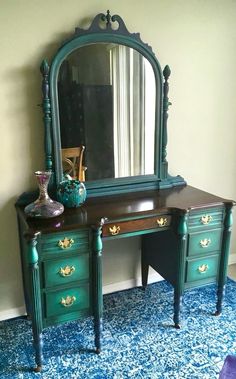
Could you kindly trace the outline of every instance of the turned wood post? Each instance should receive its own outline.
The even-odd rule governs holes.
[[[232,227],[233,221],[232,210],[233,204],[226,204],[224,223],[224,228],[223,232],[222,245],[220,261],[219,276],[218,282],[217,297],[216,311],[215,314],[217,317],[222,311],[222,304],[224,296],[225,290],[225,286],[227,275],[227,269],[229,253],[230,241]]]
[[[168,172],[168,163],[166,158],[167,156],[167,149],[168,135],[167,131],[168,111],[169,105],[171,105],[168,98],[169,86],[168,80],[171,73],[171,71],[168,65],[166,65],[163,71],[163,75],[165,80],[164,82],[163,89],[163,123],[162,144],[162,174],[164,178],[167,178]]]
[[[42,311],[41,306],[40,283],[39,268],[38,263],[39,261],[37,247],[36,249],[37,242],[37,238],[40,232],[32,234],[28,232],[25,236],[28,246],[28,257],[27,255],[28,263],[29,276],[31,287],[30,300],[31,314],[33,337],[33,343],[35,350],[35,359],[37,367],[33,371],[40,372],[42,368],[43,360],[42,347],[43,349],[42,332],[43,327],[42,324]]]
[[[100,222],[96,225],[92,227],[93,238],[92,241],[92,262],[93,282],[92,287],[93,285],[93,305],[94,323],[95,341],[96,353],[100,353],[101,349],[102,320],[103,305],[102,284],[102,240],[101,236],[102,232],[102,227],[105,220],[102,218]]]
[[[185,259],[186,250],[187,234],[187,223],[188,213],[183,213],[180,217],[177,230],[178,244],[178,251],[177,249],[178,258],[176,270],[177,272],[177,278],[174,290],[174,324],[175,328],[180,328],[180,313],[181,309],[182,297],[184,289],[184,281]]]
[[[49,73],[50,69],[48,64],[46,60],[43,60],[43,61],[40,67],[40,70],[43,78],[42,83],[42,101],[43,99],[42,105],[44,116],[43,121],[44,119],[45,135],[45,167],[47,171],[51,171],[52,169],[52,150],[51,129],[51,106],[49,94]]]

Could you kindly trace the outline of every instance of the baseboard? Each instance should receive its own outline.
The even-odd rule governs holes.
[[[0,321],[6,320],[22,316],[26,314],[26,311],[24,306],[16,308],[14,308],[2,311],[0,311]]]
[[[103,286],[103,294],[107,294],[110,293],[124,290],[129,289],[136,287],[141,286],[141,278],[136,278],[138,279],[132,279],[120,282],[114,283],[107,285]],[[148,276],[148,284],[149,284],[163,280],[163,278],[157,273],[153,273]]]
[[[234,264],[236,263],[236,253],[232,254],[230,254],[229,257],[229,265]]]

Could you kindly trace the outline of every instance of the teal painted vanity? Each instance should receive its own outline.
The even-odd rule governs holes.
[[[168,105],[168,79],[171,71],[167,65],[163,71],[150,47],[142,42],[138,34],[130,34],[119,16],[111,17],[109,13],[96,16],[88,30],[77,28],[73,37],[64,43],[56,54],[50,66],[44,60],[41,67],[43,78],[43,109],[44,113],[46,170],[52,172],[49,195],[56,198],[56,188],[63,179],[66,167],[62,159],[62,150],[85,145],[83,165],[88,198],[83,206],[76,208],[67,208],[59,217],[44,219],[27,217],[24,211],[25,206],[38,196],[32,192],[21,196],[16,205],[19,226],[22,266],[27,313],[31,319],[36,357],[36,371],[41,371],[43,363],[43,349],[42,332],[45,327],[89,316],[94,317],[95,352],[101,352],[102,316],[102,244],[104,240],[140,236],[142,244],[141,264],[143,289],[147,285],[149,265],[172,284],[174,289],[173,310],[174,327],[180,328],[181,300],[185,289],[217,282],[216,316],[221,313],[226,277],[234,201],[223,199],[187,185],[182,177],[169,175],[166,157]]]

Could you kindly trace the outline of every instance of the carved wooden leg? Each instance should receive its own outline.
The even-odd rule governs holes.
[[[180,315],[182,300],[182,295],[178,294],[180,293],[176,291],[176,289],[175,288],[174,295],[174,316],[173,318],[174,322],[174,326],[176,329],[180,329]]]
[[[35,356],[35,361],[37,366],[34,369],[35,372],[40,372],[42,371],[43,361],[43,353],[42,355],[43,344],[42,333],[38,333],[40,334],[34,335],[34,340]]]
[[[222,305],[225,293],[225,284],[222,288],[222,286],[218,287],[217,293],[217,297],[216,312],[214,314],[215,316],[219,316],[221,314],[222,310]]]
[[[94,322],[95,341],[96,353],[96,354],[100,354],[101,350],[101,345],[102,327],[103,323],[102,322],[102,318],[101,318],[96,319],[95,317]]]
[[[187,229],[187,214],[185,213],[180,216],[177,232],[178,240],[178,245],[177,252],[178,256],[177,267],[176,266],[177,272],[177,278],[176,283],[174,289],[174,315],[173,319],[175,328],[180,329],[180,314],[182,299],[184,289],[184,285],[185,257],[186,251]]]
[[[94,320],[95,344],[97,354],[101,353],[101,346],[102,324],[103,298],[102,293],[102,241],[101,237],[102,227],[104,221],[103,218],[98,225],[93,227],[93,253],[92,257],[93,261],[93,298]]]
[[[218,316],[222,311],[222,303],[224,298],[225,290],[225,285],[227,277],[227,271],[228,261],[229,251],[231,232],[231,228],[233,223],[232,210],[232,205],[230,204],[226,206],[226,210],[224,223],[224,227],[222,243],[222,248],[220,260],[219,278],[218,280],[217,299],[216,310],[215,315]]]
[[[33,336],[33,343],[35,350],[35,359],[37,367],[33,370],[39,373],[42,369],[43,358],[42,351],[43,344],[42,339],[42,312],[41,305],[40,282],[38,262],[38,253],[36,248],[37,240],[37,234],[33,235],[26,234],[28,245],[28,257],[29,273],[31,289],[30,293],[31,313],[32,324]]]

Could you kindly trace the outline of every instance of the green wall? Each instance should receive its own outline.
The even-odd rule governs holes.
[[[77,25],[86,27],[97,13],[104,12],[109,8],[112,14],[116,13],[122,16],[130,32],[140,32],[142,39],[151,45],[162,65],[169,64],[172,70],[170,81],[170,99],[173,104],[170,110],[168,155],[170,174],[181,174],[190,184],[224,197],[236,199],[236,81],[235,77],[236,57],[236,0],[114,0],[110,1],[82,0],[0,0],[0,33],[1,37],[0,84],[0,116],[1,138],[0,161],[1,182],[0,189],[0,251],[1,255],[0,276],[0,318],[14,316],[23,312],[23,300],[17,231],[14,203],[19,194],[34,187],[33,171],[43,168],[43,129],[41,109],[38,105],[41,101],[41,80],[39,68],[42,58],[50,58],[55,52],[58,45],[71,34]],[[132,239],[127,246],[122,241],[114,246],[110,242],[105,245],[104,262],[104,285],[133,279],[137,274],[139,263],[139,241]],[[235,227],[234,226],[231,260],[236,252]]]

